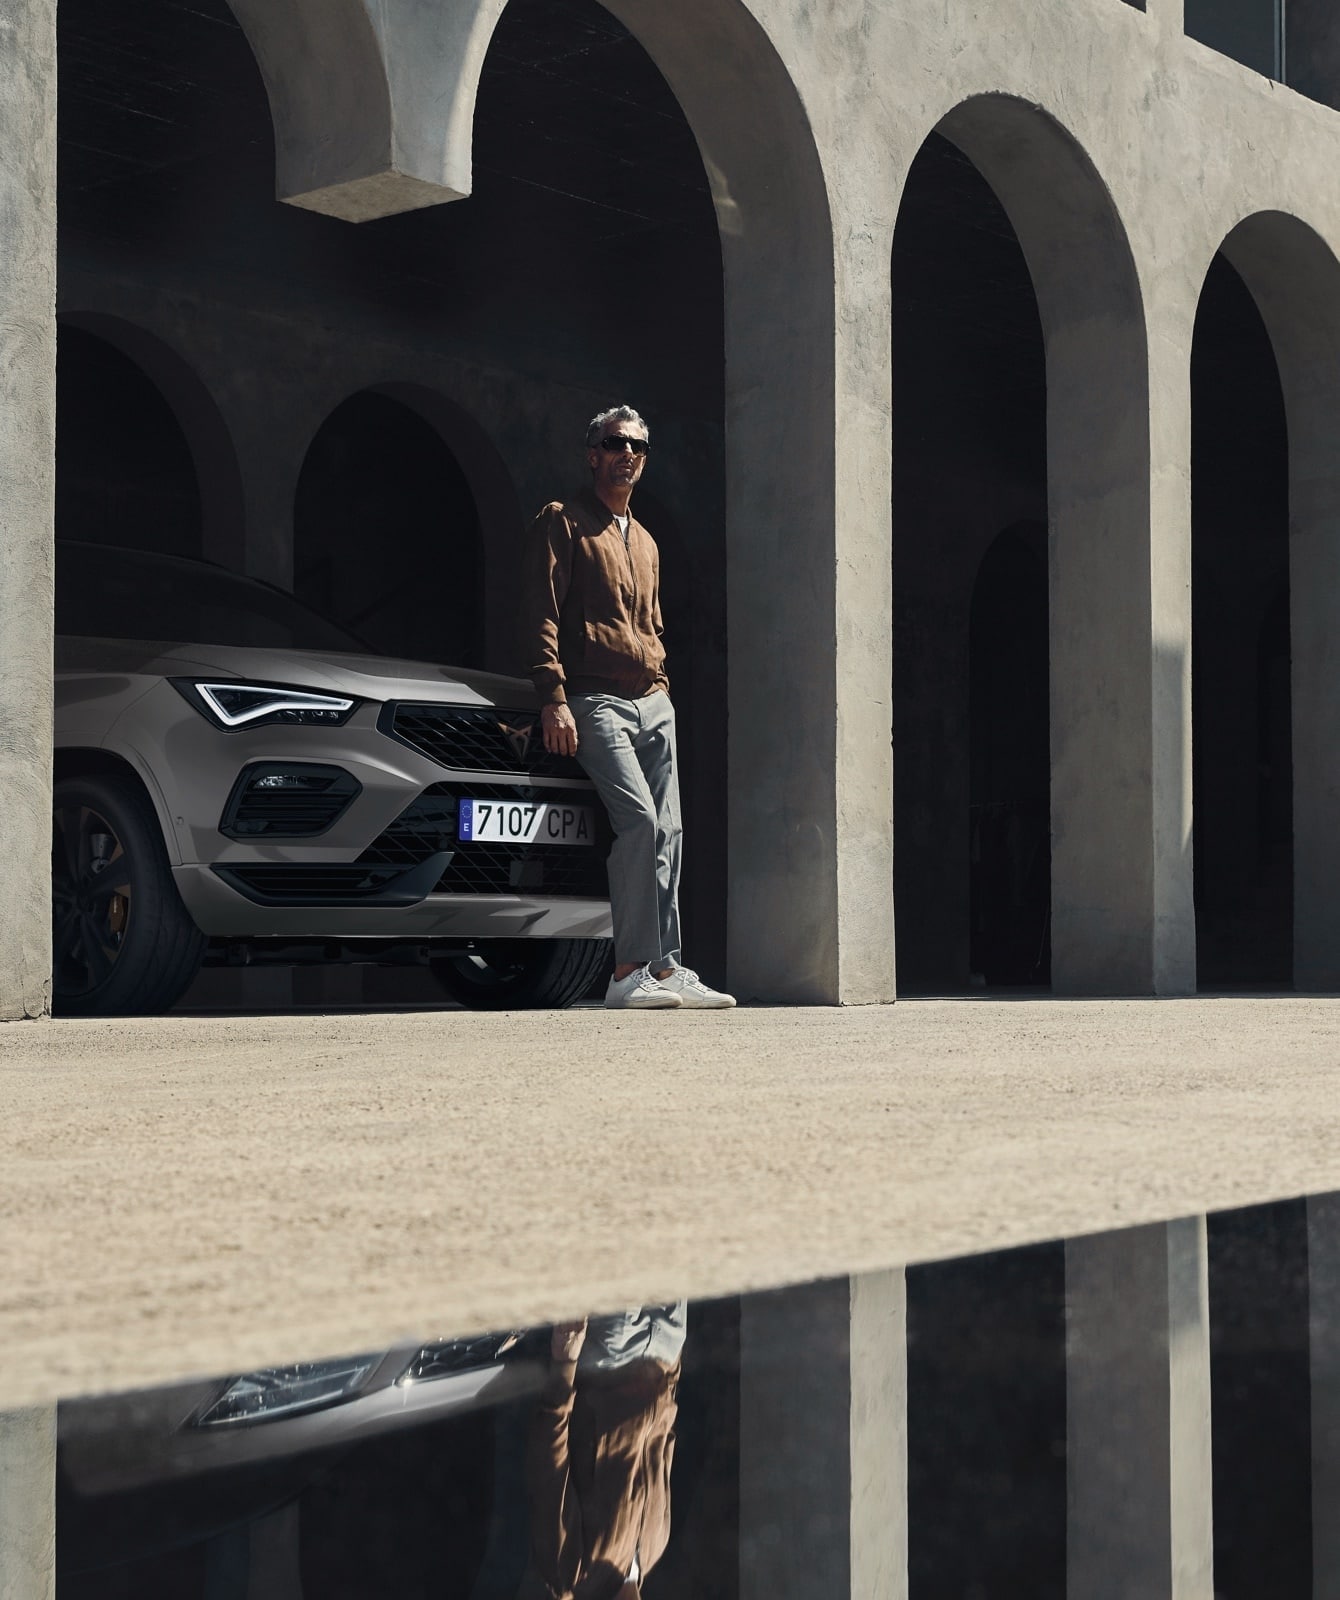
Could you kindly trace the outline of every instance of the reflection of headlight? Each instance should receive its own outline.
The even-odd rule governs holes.
[[[474,1339],[449,1341],[421,1347],[412,1360],[396,1381],[399,1387],[435,1380],[466,1371],[485,1368],[500,1360],[515,1348],[519,1340],[519,1333],[494,1333]]]
[[[357,703],[353,698],[290,688],[285,686],[227,682],[222,683],[172,679],[173,684],[196,708],[217,725],[228,729],[272,723],[341,725],[347,721]]]
[[[202,1427],[267,1421],[328,1406],[350,1398],[378,1362],[379,1356],[359,1356],[341,1360],[300,1363],[246,1374],[234,1380],[225,1392],[192,1420],[192,1426]]]

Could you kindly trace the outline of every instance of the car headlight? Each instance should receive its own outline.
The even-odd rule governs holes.
[[[353,698],[299,689],[281,685],[172,679],[173,686],[199,711],[217,726],[228,729],[275,723],[329,725],[344,725],[359,702]]]
[[[192,1427],[211,1427],[262,1422],[330,1406],[351,1398],[376,1365],[380,1356],[366,1355],[340,1360],[296,1363],[289,1366],[259,1370],[236,1378],[225,1392],[192,1419]]]

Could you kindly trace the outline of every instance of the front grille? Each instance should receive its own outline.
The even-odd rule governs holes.
[[[443,705],[392,703],[385,708],[378,726],[441,766],[454,770],[525,773],[539,776],[584,777],[582,769],[573,758],[549,755],[543,748],[536,711],[466,708]]]
[[[609,893],[605,864],[610,842],[608,823],[594,791],[555,790],[522,785],[470,784],[434,785],[422,793],[361,855],[358,864],[367,868],[404,870],[445,849],[453,852],[436,886],[437,892],[488,894],[534,892],[549,896],[603,898]],[[563,797],[594,806],[597,812],[597,843],[592,847],[543,844],[459,843],[457,839],[458,801],[463,794],[474,798],[531,801]]]

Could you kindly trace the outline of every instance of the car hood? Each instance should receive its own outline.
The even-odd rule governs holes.
[[[227,677],[345,694],[368,700],[418,700],[472,705],[529,708],[537,704],[532,686],[523,679],[429,663],[358,654],[188,643],[64,638],[58,641],[57,664],[59,670],[130,672],[170,676],[196,676],[203,671]]]

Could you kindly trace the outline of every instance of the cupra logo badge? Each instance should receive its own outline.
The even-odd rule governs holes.
[[[510,724],[500,719],[498,723],[499,730],[507,740],[518,761],[524,762],[527,756],[534,725],[533,721],[516,724]]]

